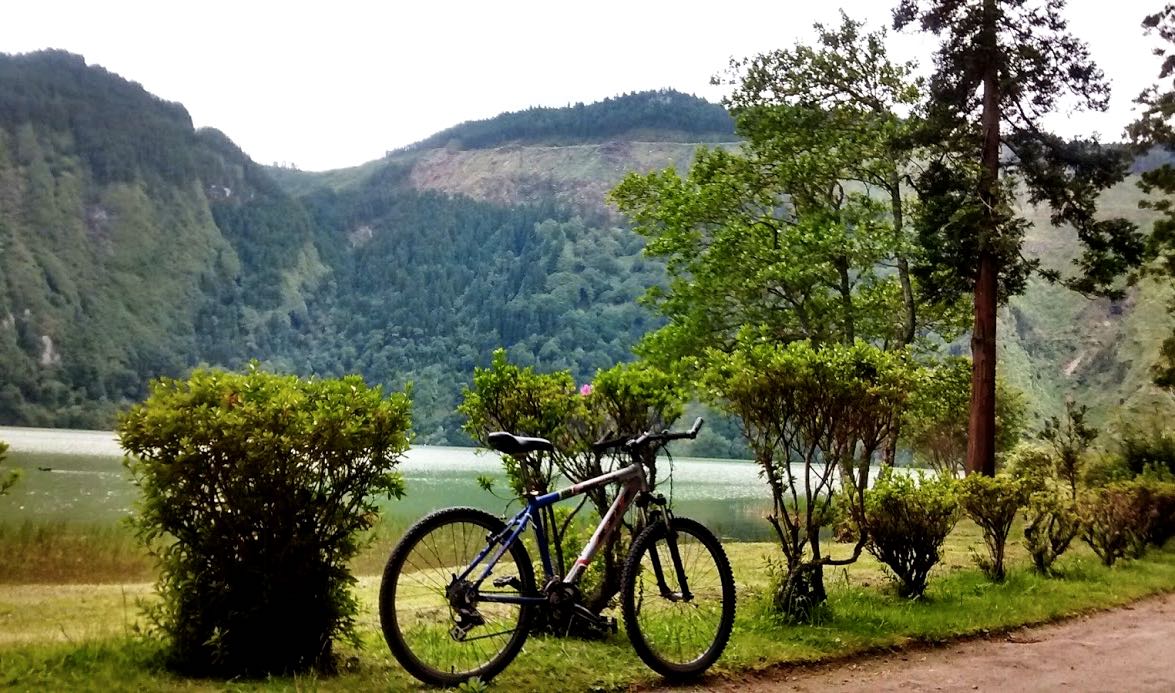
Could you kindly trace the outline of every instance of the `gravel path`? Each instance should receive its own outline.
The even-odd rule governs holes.
[[[918,647],[896,653],[866,657],[857,662],[801,667],[788,667],[702,688],[677,689],[682,691],[711,690],[746,693],[773,691],[1091,691],[1175,691],[1175,595],[1167,594],[1124,607],[1050,625],[1021,629],[996,637],[961,642],[942,647]]]

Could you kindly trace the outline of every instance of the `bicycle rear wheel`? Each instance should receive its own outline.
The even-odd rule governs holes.
[[[505,530],[505,522],[483,511],[471,508],[449,508],[427,515],[408,530],[388,558],[381,585],[379,606],[382,631],[394,656],[408,672],[425,683],[452,687],[475,677],[487,681],[507,666],[522,648],[528,634],[532,605],[480,601],[483,595],[535,595],[533,568],[522,542],[515,542],[498,562],[493,573],[478,590],[456,579],[487,545],[489,539]],[[469,578],[480,576],[480,566]],[[501,586],[491,586],[496,578]],[[466,596],[454,598],[455,592]]]
[[[673,517],[668,528],[664,522],[654,522],[637,537],[626,560],[622,576],[621,603],[626,632],[637,654],[650,668],[668,678],[675,679],[697,676],[710,667],[722,653],[730,636],[735,614],[735,586],[729,562],[718,539],[701,524],[689,519]],[[689,595],[684,595],[679,579],[678,564],[684,575]],[[681,563],[675,562],[670,542],[674,544]],[[663,580],[657,580],[658,566]]]

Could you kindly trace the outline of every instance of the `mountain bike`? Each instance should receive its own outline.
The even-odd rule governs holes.
[[[630,463],[616,470],[557,491],[526,494],[524,508],[507,521],[479,509],[460,507],[434,511],[409,528],[390,555],[382,578],[379,601],[382,631],[394,656],[409,673],[429,685],[453,686],[474,678],[487,681],[500,672],[519,654],[538,616],[569,613],[599,624],[605,620],[579,603],[578,582],[600,548],[620,529],[626,510],[635,506],[643,521],[621,570],[620,606],[626,634],[643,662],[666,678],[679,679],[700,675],[718,659],[729,640],[735,613],[735,587],[729,561],[718,539],[701,523],[673,515],[663,495],[651,493],[643,459],[649,459],[650,445],[658,450],[672,440],[695,438],[703,420],[699,417],[688,432],[651,432],[596,442],[596,451],[616,448],[628,453]],[[555,574],[547,542],[551,513],[540,512],[558,502],[613,482],[620,485],[615,499],[565,577]],[[488,446],[511,456],[538,455],[555,451],[549,440],[498,432],[488,435]],[[536,582],[533,565],[521,537],[528,526],[533,529],[544,575],[541,585]]]

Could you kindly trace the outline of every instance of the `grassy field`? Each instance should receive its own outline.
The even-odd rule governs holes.
[[[1175,589],[1175,550],[1169,548],[1107,570],[1083,546],[1060,559],[1061,577],[1046,580],[1030,572],[1021,546],[1012,546],[1012,569],[1007,583],[993,586],[972,567],[969,551],[982,543],[975,526],[962,523],[951,539],[944,564],[934,573],[926,599],[915,603],[897,598],[878,564],[870,559],[827,575],[830,597],[828,614],[814,626],[780,626],[764,615],[761,596],[769,584],[764,560],[776,551],[771,545],[747,543],[726,545],[739,583],[739,610],[734,637],[714,672],[716,676],[788,663],[815,661],[913,642],[932,642],[995,631],[1126,603],[1150,594]],[[252,681],[193,680],[172,676],[157,665],[158,647],[140,635],[144,627],[138,605],[152,599],[151,587],[134,571],[132,580],[102,584],[0,583],[0,687],[21,690],[411,690],[418,687],[390,657],[378,631],[376,604],[378,577],[368,574],[360,579],[364,648],[344,651],[344,672],[332,677],[313,676]],[[602,642],[533,637],[517,660],[491,686],[496,690],[619,690],[654,685],[658,679],[641,664],[621,634]],[[382,561],[383,540],[356,564],[364,574]],[[76,576],[73,569],[43,570],[42,575]],[[13,534],[0,535],[0,546],[12,543]]]

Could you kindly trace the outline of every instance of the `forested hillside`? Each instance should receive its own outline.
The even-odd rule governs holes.
[[[157,375],[179,375],[200,362],[237,368],[252,358],[281,370],[326,375],[359,372],[372,382],[398,386],[412,381],[418,442],[466,443],[453,408],[475,365],[485,364],[493,348],[505,346],[515,362],[571,370],[582,383],[597,369],[628,358],[634,342],[658,322],[636,299],[665,276],[661,265],[642,257],[642,243],[604,203],[603,194],[628,171],[688,166],[696,143],[731,140],[730,120],[721,107],[673,92],[649,92],[563,109],[535,109],[451,128],[408,149],[356,168],[317,174],[259,167],[217,130],[195,130],[186,111],[70,54],[52,52],[0,58],[0,423],[108,428],[115,411],[143,395],[146,382]],[[1160,397],[1147,375],[1162,336],[1170,333],[1163,289],[1148,283],[1120,303],[1096,302],[1042,283],[1005,309],[1002,354],[1009,379],[1025,389],[1038,412],[1052,415],[1074,391],[1108,420],[1120,404],[1144,409]],[[1063,267],[1074,251],[1043,228],[1029,236],[1030,250]],[[1113,192],[1113,212],[1136,215],[1137,192],[1128,184]],[[732,430],[699,452],[729,454]]]
[[[139,87],[67,53],[51,52],[25,56],[0,56],[0,421],[38,425],[109,426],[116,407],[142,395],[145,381],[154,374],[180,374],[199,361],[234,362],[265,344],[270,325],[300,303],[300,294],[323,275],[307,218],[299,206],[218,131],[195,131],[184,107],[156,99]]]
[[[115,411],[142,396],[150,377],[181,374],[198,362],[237,367],[253,357],[278,368],[327,375],[358,371],[372,381],[398,385],[413,381],[419,441],[463,442],[452,408],[472,369],[502,344],[520,361],[574,370],[580,378],[629,356],[629,349],[653,319],[634,300],[661,277],[661,268],[642,259],[640,238],[615,226],[588,223],[550,196],[508,206],[414,188],[408,179],[411,167],[387,161],[356,184],[337,190],[311,185],[312,192],[296,200],[218,131],[195,131],[183,106],[158,100],[139,87],[67,53],[0,56],[0,422],[28,425],[110,427]]]

